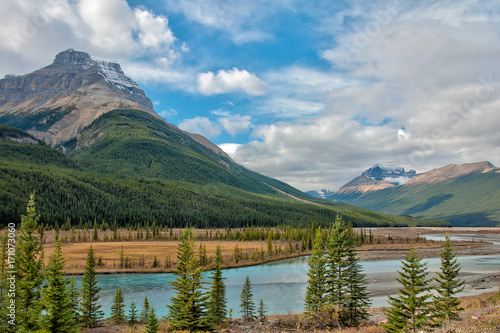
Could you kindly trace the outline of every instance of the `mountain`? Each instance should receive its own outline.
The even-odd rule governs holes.
[[[323,189],[322,190],[318,192],[319,191],[310,191],[304,192],[307,194],[314,197],[318,198],[325,199],[329,196],[335,193],[329,190]]]
[[[0,81],[0,122],[26,131],[54,146],[75,137],[80,129],[89,125],[102,114],[118,108],[131,108],[145,111],[159,118],[153,109],[153,105],[142,89],[132,80],[125,75],[118,64],[114,63],[93,60],[89,54],[70,49],[58,54],[52,64],[28,74],[19,76],[8,75]]]
[[[455,226],[470,226],[483,227],[500,225],[500,170],[487,161],[483,162],[458,165],[449,165],[423,173],[414,177],[405,184],[400,186],[391,186],[384,189],[371,191],[359,196],[348,199],[343,202],[389,214],[406,215],[419,218],[443,219]]]
[[[18,221],[30,192],[35,191],[42,223],[49,225],[75,224],[88,226],[93,220],[115,222],[120,226],[151,223],[181,227],[186,225],[220,227],[239,227],[249,225],[275,226],[288,224],[307,225],[313,220],[326,227],[339,213],[355,225],[387,226],[392,225],[448,225],[442,221],[428,221],[396,216],[390,216],[342,204],[316,199],[282,182],[251,171],[237,164],[215,145],[204,138],[181,130],[161,118],[155,113],[149,100],[139,86],[122,72],[118,64],[93,60],[87,53],[72,50],[59,53],[51,65],[23,76],[9,76],[0,81],[0,123],[7,125],[0,128],[0,216],[4,223]]]
[[[417,175],[414,169],[407,171],[403,168],[391,163],[385,165],[379,163],[368,169],[359,176],[355,178],[327,197],[327,199],[338,202],[349,203],[371,192],[398,186],[406,183]]]

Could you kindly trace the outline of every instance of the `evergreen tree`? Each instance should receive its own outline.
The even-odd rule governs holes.
[[[454,296],[465,289],[464,282],[458,278],[461,268],[460,264],[457,261],[456,255],[452,248],[449,235],[447,235],[440,254],[441,260],[441,272],[437,272],[438,277],[434,279],[438,282],[436,288],[437,294],[434,298],[434,315],[439,326],[446,322],[447,326],[451,320],[458,319],[459,313],[464,309],[460,307],[461,301]]]
[[[254,318],[255,316],[254,312],[255,310],[255,305],[252,299],[253,295],[250,280],[248,275],[247,274],[240,298],[241,304],[240,302],[241,311],[239,312],[243,313],[243,318],[246,322],[247,321]]]
[[[157,316],[156,316],[154,307],[151,307],[147,318],[146,327],[145,326],[146,330],[145,333],[157,333],[159,328],[159,325]]]
[[[35,233],[38,229],[37,225],[39,217],[36,212],[34,198],[34,194],[31,194],[27,207],[27,215],[21,216],[21,222],[20,233],[17,244],[15,260],[17,272],[16,283],[16,331],[35,331],[39,329],[41,321],[40,316],[41,312],[40,291],[43,281],[42,266],[43,268],[43,243],[41,237],[36,237]]]
[[[125,314],[125,308],[124,299],[121,287],[118,287],[116,290],[112,306],[111,307],[111,315],[110,319],[115,323],[120,324],[125,322],[126,321]]]
[[[227,301],[225,296],[226,294],[226,288],[224,282],[225,278],[222,275],[222,271],[221,267],[222,263],[222,258],[221,249],[219,244],[217,244],[215,255],[215,269],[210,277],[212,280],[212,287],[210,291],[209,296],[207,303],[207,314],[209,321],[218,325],[224,321],[227,315],[226,306]]]
[[[79,312],[79,298],[80,294],[76,285],[75,279],[73,275],[69,281],[68,287],[68,291],[70,300],[70,306],[73,317],[75,323],[78,323],[80,315]]]
[[[98,281],[96,280],[95,273],[95,260],[93,248],[90,246],[87,256],[81,287],[81,294],[80,311],[81,315],[80,319],[84,327],[97,327],[104,314],[100,309],[102,307],[96,303],[100,299],[99,292],[101,288],[97,286]]]
[[[146,322],[149,314],[150,306],[149,302],[147,298],[147,296],[146,295],[143,303],[143,307],[141,313],[141,321]]]
[[[265,313],[268,311],[265,311],[264,304],[263,300],[261,299],[260,299],[258,311],[258,315],[260,323],[261,322],[265,322],[266,320],[266,318]]]
[[[68,333],[77,331],[76,323],[74,319],[73,310],[71,306],[71,296],[68,289],[68,280],[63,277],[65,260],[63,259],[61,251],[61,241],[57,238],[55,248],[45,272],[46,284],[42,289],[41,294],[42,305],[45,312],[42,321],[42,326],[46,331],[54,333]]]
[[[209,324],[205,316],[207,296],[202,291],[201,281],[202,277],[198,259],[194,252],[194,238],[192,228],[187,228],[183,234],[178,249],[177,257],[178,259],[177,269],[174,273],[177,277],[175,281],[170,282],[177,294],[171,298],[171,304],[169,305],[170,313],[171,325],[174,330],[188,330],[193,331],[204,330],[208,328]]]
[[[138,316],[135,302],[132,301],[130,305],[128,322],[129,326],[131,326],[133,327],[138,324]]]
[[[327,304],[333,308],[338,314],[340,319],[342,320],[342,315],[346,307],[346,301],[347,289],[349,281],[347,276],[348,270],[347,256],[350,249],[354,247],[354,239],[348,236],[353,232],[349,232],[343,219],[337,215],[334,227],[331,228],[327,246],[329,251],[327,257],[327,293],[328,297]]]
[[[418,257],[412,246],[402,263],[402,269],[397,271],[400,277],[396,280],[402,285],[396,297],[389,296],[389,300],[390,308],[386,309],[387,319],[387,324],[384,325],[384,329],[388,332],[415,332],[427,329],[430,325],[430,321],[429,317],[430,309],[430,305],[429,298],[431,297],[429,283],[431,282],[427,278],[427,263],[422,263],[422,258]]]
[[[362,321],[368,319],[369,315],[367,310],[371,304],[367,291],[368,282],[365,275],[362,272],[362,268],[358,261],[357,255],[353,247],[348,250],[347,261],[347,279],[348,283],[347,288],[346,306],[344,312],[345,323],[349,326],[358,327]]]
[[[326,304],[325,294],[326,292],[326,276],[327,272],[326,267],[326,261],[324,257],[324,247],[323,236],[320,228],[317,228],[313,248],[312,256],[309,260],[308,282],[305,299],[305,314],[310,315],[320,312]]]

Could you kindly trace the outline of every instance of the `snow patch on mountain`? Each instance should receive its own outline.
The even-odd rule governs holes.
[[[393,184],[397,186],[405,184],[411,179],[417,175],[415,170],[404,171],[406,170],[392,162],[390,162],[386,164],[379,163],[375,165],[367,170],[363,172],[362,176],[368,179],[371,179],[379,181],[386,181]]]
[[[119,89],[124,92],[128,92],[132,94],[132,88],[140,89],[139,85],[134,81],[125,75],[121,69],[119,64],[103,61],[96,61],[98,66],[99,72],[107,82],[115,86]]]

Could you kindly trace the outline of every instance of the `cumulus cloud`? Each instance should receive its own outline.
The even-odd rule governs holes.
[[[79,0],[75,1],[63,0],[7,0],[0,3],[0,20],[4,28],[0,29],[0,74],[23,73],[39,68],[51,62],[55,54],[67,48],[73,48],[85,51],[97,57],[120,62],[125,70],[140,68],[130,75],[140,81],[146,71],[148,81],[161,82],[168,78],[167,83],[177,80],[183,80],[187,78],[171,67],[183,52],[187,52],[188,48],[184,44],[177,46],[176,38],[169,26],[167,17],[140,6],[132,9],[125,0]]]
[[[218,124],[213,122],[209,119],[205,117],[198,116],[198,117],[183,120],[178,126],[180,128],[191,133],[200,134],[208,138],[216,137],[221,134],[221,129]]]
[[[219,122],[224,129],[231,134],[231,136],[248,131],[251,124],[251,116],[247,115],[233,115],[219,118]]]
[[[422,172],[451,163],[464,163],[490,160],[493,164],[500,165],[500,133],[494,129],[500,127],[500,68],[497,63],[500,52],[500,13],[492,0],[480,4],[466,0],[457,2],[398,2],[369,5],[358,1],[352,9],[343,11],[341,18],[355,23],[333,31],[336,43],[320,52],[320,56],[332,64],[329,71],[293,66],[263,76],[272,88],[272,97],[260,107],[279,110],[279,105],[289,105],[285,109],[296,113],[298,118],[258,127],[252,133],[256,140],[238,147],[231,153],[233,158],[252,169],[285,181],[303,190],[327,188],[336,189],[377,162],[395,161],[401,165]]]
[[[223,70],[219,70],[216,75],[211,71],[204,73],[199,73],[197,83],[198,90],[203,94],[208,95],[220,94],[237,91],[242,91],[251,95],[264,95],[266,92],[266,84],[257,77],[256,75],[245,70],[240,70],[234,67],[229,71]]]

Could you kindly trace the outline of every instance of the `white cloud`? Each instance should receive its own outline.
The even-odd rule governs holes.
[[[251,123],[251,116],[247,115],[233,115],[231,116],[223,117],[219,118],[219,122],[225,130],[233,136],[248,131],[250,127]]]
[[[178,126],[180,129],[196,134],[200,134],[208,138],[216,137],[221,134],[221,130],[220,125],[211,121],[209,118],[203,117],[198,116],[198,117],[183,120]]]
[[[285,181],[303,190],[327,188],[336,189],[377,162],[395,161],[405,167],[423,171],[451,163],[464,163],[488,160],[500,166],[500,132],[494,128],[500,128],[500,69],[498,58],[500,51],[500,8],[491,1],[480,3],[465,0],[457,2],[398,2],[399,6],[390,8],[386,3],[371,5],[359,1],[352,9],[341,12],[342,18],[350,18],[354,24],[335,30],[336,44],[319,54],[332,65],[330,72],[294,66],[268,73],[264,77],[269,86],[271,97],[258,107],[260,111],[268,109],[280,117],[286,110],[296,117],[270,125],[256,127],[252,133],[256,140],[238,147],[232,156],[237,161],[252,169]]]
[[[252,95],[264,95],[266,92],[266,84],[259,79],[256,75],[245,70],[240,70],[234,66],[232,70],[219,70],[216,75],[211,71],[204,73],[199,73],[197,84],[198,89],[202,94],[209,95],[226,93],[236,91],[242,91]]]
[[[166,119],[167,118],[171,116],[177,115],[178,114],[177,110],[170,108],[166,110],[163,110],[159,112],[158,113],[159,116]]]
[[[138,22],[139,28],[138,36],[140,44],[145,47],[157,50],[165,49],[169,49],[175,41],[176,39],[173,34],[168,25],[168,19],[162,15],[156,15],[148,10],[140,8],[135,8],[134,13]]]
[[[232,157],[235,156],[236,153],[239,146],[240,148],[241,144],[231,143],[226,143],[224,144],[219,144],[218,146],[225,152]]]
[[[63,0],[5,0],[0,3],[0,21],[2,25],[0,32],[0,75],[11,73],[25,73],[49,64],[57,53],[68,48],[73,48],[87,52],[96,57],[120,62],[126,73],[139,81],[175,83],[181,82],[180,86],[194,85],[196,82],[185,83],[188,75],[183,75],[184,69],[176,68],[175,64],[182,52],[188,52],[188,48],[183,42],[180,46],[169,26],[167,17],[157,14],[141,6],[132,9],[125,0],[79,0],[75,1]],[[133,69],[133,73],[126,72],[128,68]],[[195,72],[189,75],[195,76]]]
[[[196,22],[210,28],[216,29],[225,33],[230,39],[236,43],[244,43],[260,41],[272,38],[263,26],[273,21],[267,20],[276,10],[286,8],[289,2],[288,0],[271,1],[261,0],[248,1],[238,0],[175,0],[167,2],[166,6],[170,10],[184,14],[190,20]]]

